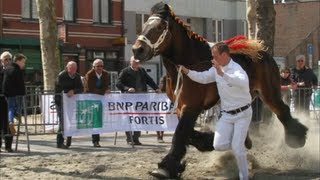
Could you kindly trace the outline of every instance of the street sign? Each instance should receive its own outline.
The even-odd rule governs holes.
[[[311,44],[307,44],[307,52],[310,56],[310,53],[312,56],[313,52],[313,45]]]

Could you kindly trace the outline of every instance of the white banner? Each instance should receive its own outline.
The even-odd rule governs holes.
[[[48,131],[58,128],[58,120],[55,103],[54,100],[54,95],[44,94],[42,95],[41,96],[41,111],[43,116],[41,117],[44,119],[42,119],[45,125],[45,130]]]
[[[89,134],[96,134],[108,132],[125,131],[139,131],[143,130],[148,131],[174,131],[178,122],[177,114],[171,114],[173,107],[173,105],[166,95],[167,94],[149,93],[134,94],[128,93],[126,94],[108,94],[104,96],[93,94],[79,94],[72,97],[68,97],[64,94],[63,98],[64,118],[64,136],[69,136]]]

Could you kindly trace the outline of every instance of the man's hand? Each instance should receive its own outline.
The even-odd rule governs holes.
[[[74,90],[72,90],[74,89],[70,90],[67,92],[67,96],[70,97],[72,97],[74,94]]]
[[[156,89],[155,92],[157,93],[161,93],[161,90],[160,89]]]
[[[128,92],[132,93],[135,92],[135,88],[130,88],[129,87]]]
[[[218,75],[220,75],[222,77],[224,74],[219,63],[215,60],[214,59],[210,62],[212,62],[213,66],[216,70]]]

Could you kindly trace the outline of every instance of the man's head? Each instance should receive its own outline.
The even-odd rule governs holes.
[[[215,60],[221,65],[223,66],[229,63],[230,57],[230,52],[229,48],[227,44],[223,42],[219,42],[217,43],[212,47],[211,52],[214,59]]]
[[[305,67],[305,63],[306,59],[304,55],[297,55],[296,58],[296,68],[299,69],[303,69]]]
[[[66,70],[70,76],[74,76],[77,70],[77,66],[76,62],[72,61],[69,61],[66,66]]]
[[[138,70],[139,66],[140,68],[140,64],[139,60],[135,59],[134,56],[131,56],[130,61],[130,65],[133,70]]]
[[[17,65],[21,68],[19,69],[23,69],[25,66],[26,61],[26,57],[22,54],[18,53],[19,54],[15,54],[13,60],[14,63],[19,64]]]
[[[100,74],[98,75],[102,74],[103,69],[104,65],[103,60],[99,59],[96,59],[93,63],[93,68],[97,74]]]
[[[6,51],[2,53],[0,57],[1,63],[2,66],[6,66],[10,64],[12,57],[11,53],[7,51]]]

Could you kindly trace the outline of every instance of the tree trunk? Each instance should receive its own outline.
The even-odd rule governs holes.
[[[273,55],[274,40],[275,28],[275,16],[276,14],[274,9],[274,5],[272,0],[248,0],[247,3],[247,14],[249,37],[251,39],[256,39],[261,40],[263,41],[265,46],[268,48],[268,52],[272,55]]]
[[[54,90],[55,80],[59,72],[60,64],[60,60],[58,44],[57,29],[56,17],[55,12],[54,4],[55,0],[36,0],[37,4],[37,8],[39,16],[40,35],[41,53],[43,73],[44,85],[44,90],[49,91]]]

